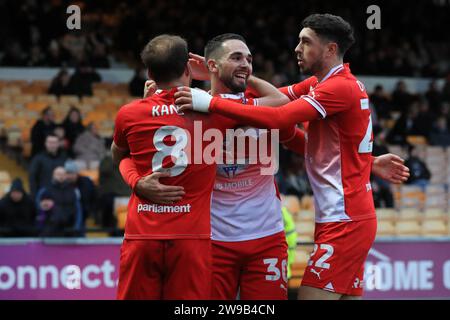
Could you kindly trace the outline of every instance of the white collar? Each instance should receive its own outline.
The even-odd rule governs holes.
[[[332,75],[340,71],[344,68],[343,65],[344,64],[340,64],[336,66],[331,69],[327,74],[320,82],[324,82],[327,79]]]

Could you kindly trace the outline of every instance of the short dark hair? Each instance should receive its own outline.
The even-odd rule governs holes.
[[[246,43],[244,37],[238,34],[232,33],[227,33],[216,36],[210,40],[208,42],[205,47],[204,54],[206,60],[207,60],[212,57],[217,57],[221,48],[223,43],[229,40],[239,40],[245,43]]]
[[[330,14],[312,14],[305,18],[302,22],[303,28],[309,28],[315,31],[318,36],[337,43],[338,47],[339,55],[343,56],[355,41],[353,29],[349,23],[342,18],[342,17]]]
[[[189,60],[188,46],[186,40],[179,36],[164,34],[151,39],[141,52],[141,59],[153,78],[157,82],[167,82],[178,78],[182,75]]]

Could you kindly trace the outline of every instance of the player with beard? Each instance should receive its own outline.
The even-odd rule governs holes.
[[[234,299],[240,288],[240,299],[287,299],[286,261],[287,250],[282,220],[280,201],[273,176],[262,176],[258,164],[253,166],[220,165],[218,167],[212,201],[211,214],[213,249],[213,279],[212,286],[214,299]],[[234,93],[244,98],[247,85],[247,79],[251,73],[251,63],[249,51],[242,38],[235,35],[221,35],[207,43],[205,54],[209,75],[202,72],[204,60],[198,56],[191,55],[198,63],[198,72],[194,72],[194,78],[203,80],[211,78],[211,94],[215,96],[225,93]],[[125,179],[130,180],[129,175],[136,175],[129,161],[122,161],[121,170]],[[138,183],[135,190],[142,193],[147,191],[148,197],[165,197],[155,188],[150,192],[145,190],[148,186]],[[297,143],[303,144],[304,136],[296,136]],[[258,79],[251,77],[249,81],[252,86]],[[383,167],[379,173],[393,169]],[[241,59],[250,59],[246,64]],[[379,167],[375,165],[374,172]],[[172,200],[166,196],[167,201]],[[286,87],[281,91],[287,91]]]
[[[365,260],[376,235],[376,218],[370,182],[370,176],[373,159],[371,155],[373,134],[368,96],[363,84],[352,75],[348,64],[343,64],[343,56],[354,41],[353,31],[350,25],[340,17],[327,14],[314,14],[303,20],[298,45],[295,50],[300,68],[303,72],[310,72],[315,76],[289,89],[291,98],[296,100],[277,108],[258,107],[252,108],[216,97],[212,97],[200,90],[184,88],[176,94],[178,98],[176,102],[183,110],[188,109],[205,112],[217,113],[257,127],[274,128],[284,128],[296,123],[309,121],[305,152],[305,161],[309,179],[314,192],[316,216],[315,243],[299,292],[299,299],[357,299],[362,296],[363,273]],[[392,176],[394,180],[403,181],[408,172],[400,168]]]

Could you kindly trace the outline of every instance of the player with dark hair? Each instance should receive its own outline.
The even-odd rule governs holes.
[[[294,101],[277,108],[262,107],[253,108],[217,97],[213,97],[200,90],[185,88],[176,93],[176,102],[183,109],[193,109],[197,111],[216,113],[236,119],[240,122],[257,127],[274,128],[285,128],[301,122],[309,121],[305,151],[305,163],[314,194],[316,215],[315,244],[299,292],[299,299],[350,299],[362,297],[363,270],[366,257],[376,235],[376,218],[370,182],[370,174],[373,161],[372,152],[372,126],[368,98],[364,85],[351,74],[348,64],[343,64],[343,56],[354,41],[352,27],[340,17],[327,14],[316,14],[308,17],[302,22],[303,28],[299,35],[299,43],[295,50],[301,71],[312,73],[312,77],[296,85],[285,88],[285,92]],[[394,171],[391,177],[396,181],[402,182],[407,174],[398,163],[399,169]]]
[[[209,129],[217,128],[222,130],[235,127],[238,123],[222,116],[210,117],[195,113],[179,114],[176,109],[173,96],[179,86],[190,85],[192,71],[188,63],[187,43],[178,36],[161,35],[151,40],[144,49],[141,56],[148,70],[149,77],[154,79],[159,89],[155,94],[147,98],[135,101],[121,108],[117,116],[112,150],[114,160],[120,162],[129,152],[131,157],[121,162],[120,168],[134,192],[129,203],[124,242],[122,246],[118,295],[118,299],[209,299],[211,278],[211,235],[210,214],[211,194],[217,167],[202,160],[200,164],[193,163],[195,148],[187,152],[188,136],[202,139],[201,156],[207,143],[200,137],[195,137],[196,132],[194,120],[202,123],[202,134]],[[136,188],[139,178],[148,175],[161,179],[165,183],[164,189],[171,197],[161,205],[156,201],[146,199]],[[237,86],[246,82],[251,73],[251,67],[248,47],[236,44],[234,48],[240,58],[234,62],[236,71],[232,80]],[[269,92],[263,87],[270,87],[273,97],[267,95],[260,100],[268,104],[282,96],[274,87],[262,80],[255,80],[255,85],[261,88],[260,92]],[[227,97],[254,105],[254,100],[243,96]],[[292,125],[287,132],[292,136],[295,132]]]
[[[239,290],[241,299],[287,299],[287,278],[286,274],[287,248],[281,213],[281,202],[273,175],[262,175],[261,171],[264,166],[261,162],[253,164],[248,163],[239,165],[236,160],[256,156],[252,154],[238,155],[234,153],[232,163],[218,164],[211,205],[212,247],[213,264],[212,299],[236,299]],[[248,101],[247,82],[254,88],[265,88],[260,84],[266,82],[252,76],[252,56],[242,36],[229,33],[215,37],[208,42],[205,49],[206,63],[211,83],[211,94],[220,96],[237,101]],[[125,159],[120,166],[124,179],[131,185],[130,178],[137,174],[132,161]],[[285,96],[274,87],[267,84],[267,90],[256,90],[263,96],[275,96],[285,100]],[[303,134],[298,130],[293,133],[294,126],[281,133],[282,142],[286,143],[295,138],[295,134]],[[259,139],[266,132],[259,132],[255,129],[255,136],[249,139]],[[139,184],[135,186],[135,191],[145,195],[145,191]],[[254,104],[266,102],[265,97],[253,100]],[[239,139],[246,138],[245,133],[235,138]],[[233,142],[227,139],[226,145]]]

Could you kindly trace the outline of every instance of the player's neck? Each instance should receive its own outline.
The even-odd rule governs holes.
[[[179,79],[169,82],[163,83],[160,82],[158,83],[157,84],[158,89],[167,91],[181,86],[189,86],[181,80]]]
[[[220,94],[233,93],[232,90],[225,86],[223,82],[213,77],[211,79],[211,95],[214,96]]]
[[[327,64],[327,65],[314,75],[315,75],[319,82],[323,80],[323,79],[330,71],[332,69],[337,66],[341,64],[343,64],[343,60],[339,59],[337,60],[335,60]]]

